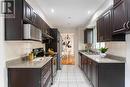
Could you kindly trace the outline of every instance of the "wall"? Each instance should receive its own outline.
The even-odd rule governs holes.
[[[6,87],[7,84],[5,83],[7,82],[6,79],[6,71],[5,73],[6,69],[5,61],[4,48],[4,23],[3,25],[4,21],[3,19],[5,18],[1,15],[1,12],[0,15],[0,87]],[[0,0],[0,8],[1,6],[1,1],[3,0]]]
[[[109,42],[105,43],[107,45],[105,46],[109,48],[107,53],[110,54],[116,55],[117,56],[126,57],[126,55],[127,49],[126,51],[127,47],[127,43],[125,42]]]
[[[125,87],[130,87],[130,34],[127,34],[126,37],[127,46],[126,55],[126,59],[125,72],[125,76],[126,74],[125,79]]]
[[[36,48],[40,48],[45,46],[42,44],[40,43],[42,42],[25,41],[27,42],[23,41],[7,41],[5,42],[6,56],[6,61],[9,61],[10,60],[19,58],[23,56],[27,56],[29,54],[27,53],[31,53],[29,52],[33,50],[32,49]]]
[[[78,36],[77,40],[78,38],[78,50],[84,50],[85,49],[84,40],[84,30],[80,28],[76,31],[79,33],[77,34]]]

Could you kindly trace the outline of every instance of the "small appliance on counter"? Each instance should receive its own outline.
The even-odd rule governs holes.
[[[34,49],[33,50],[34,55],[37,59],[37,57],[43,57],[44,55],[44,49],[42,48],[36,48]]]

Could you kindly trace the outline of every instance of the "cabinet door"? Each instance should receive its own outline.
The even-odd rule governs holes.
[[[24,21],[29,22],[31,22],[32,18],[32,9],[27,2],[24,2]]]
[[[101,21],[97,20],[97,42],[100,42],[100,22]]]
[[[81,68],[81,58],[82,54],[80,52],[79,54],[79,59],[78,63],[80,68]]]
[[[47,34],[50,35],[50,28],[48,24],[47,25]]]
[[[97,63],[93,61],[92,64],[92,80],[91,80],[94,87],[98,87],[98,64]]]
[[[88,58],[86,56],[85,63],[85,67],[86,65],[85,70],[85,74],[88,78]]]
[[[126,7],[124,6],[126,6],[124,1],[121,1],[120,3],[113,7],[113,31],[114,35],[116,33],[121,33],[125,31],[126,30],[125,25],[127,21],[127,14]]]
[[[128,31],[129,29],[130,31],[130,9],[129,11],[130,7],[130,0],[126,0],[127,7],[128,15],[128,21],[126,26]]]
[[[104,22],[104,17],[100,18],[97,22],[97,28],[98,38],[98,42],[100,42],[104,41],[105,37],[105,33]]]
[[[18,68],[11,68],[13,69],[8,69],[8,79],[9,77],[8,81],[9,85],[8,83],[8,87],[41,87],[40,84],[41,86],[40,77],[40,69],[29,69],[25,68],[27,69],[22,68],[24,69]]]
[[[84,60],[84,69],[83,69],[86,76],[87,76],[87,57],[85,56],[83,56]]]
[[[23,10],[22,12],[23,7],[22,0],[15,0],[14,5],[15,3],[15,18],[12,17],[12,18],[5,17],[5,40],[23,40],[23,36],[24,38],[23,33],[24,33],[23,30]],[[4,0],[7,1],[9,0]]]
[[[111,41],[111,34],[112,24],[111,26],[112,20],[111,15],[111,11],[108,11],[104,16],[104,23],[105,27],[104,25],[105,33],[105,41]]]
[[[32,24],[36,26],[36,20],[37,14],[34,12],[32,12]]]
[[[81,70],[83,70],[83,57],[82,56],[84,55],[81,55]]]
[[[88,59],[88,78],[91,82],[92,78],[92,60]]]
[[[84,32],[84,43],[87,43],[87,29],[85,29]]]

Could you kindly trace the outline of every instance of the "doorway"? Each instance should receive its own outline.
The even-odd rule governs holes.
[[[62,38],[62,54],[63,56],[61,62],[63,65],[74,65],[75,63],[74,49],[74,33],[63,33],[61,34]]]

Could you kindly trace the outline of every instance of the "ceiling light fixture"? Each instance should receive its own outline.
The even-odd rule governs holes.
[[[71,19],[71,17],[68,17],[68,19]]]
[[[92,12],[90,11],[86,12],[89,14]]]
[[[53,13],[56,11],[52,8],[51,11]]]

